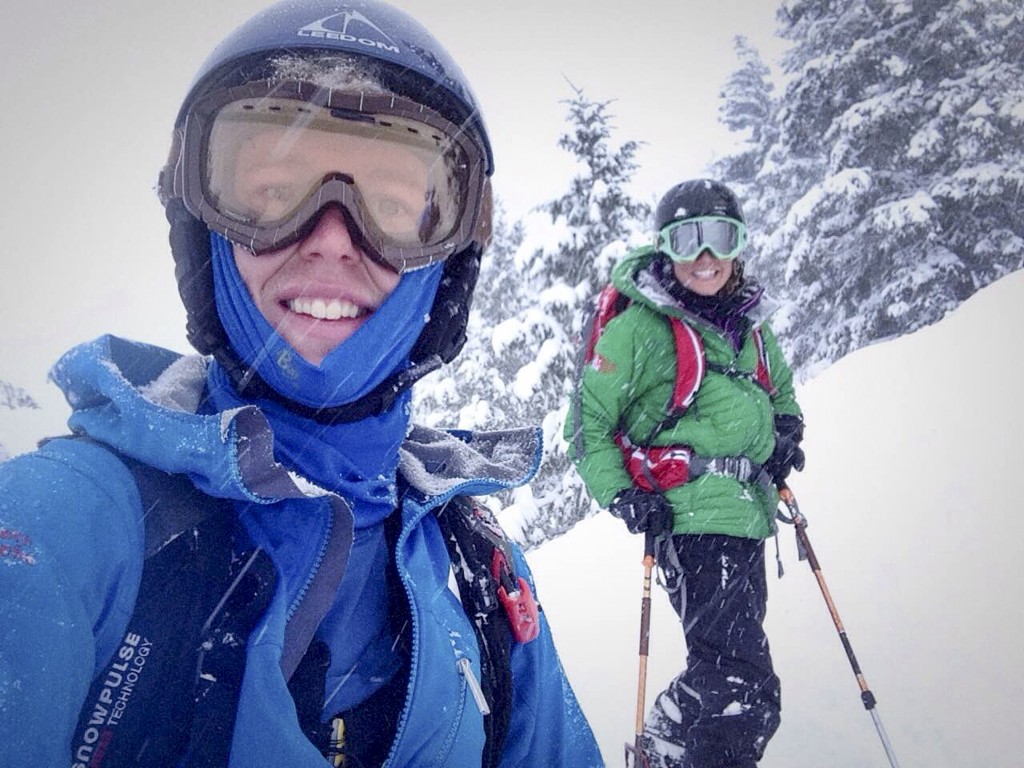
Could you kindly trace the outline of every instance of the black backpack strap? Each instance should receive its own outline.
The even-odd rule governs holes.
[[[146,556],[136,604],[119,649],[95,678],[83,706],[72,744],[72,766],[99,765],[106,767],[167,765],[226,766],[244,663],[246,638],[273,595],[275,572],[268,556],[258,550],[233,558],[235,517],[229,502],[204,495],[185,476],[171,475],[121,456],[137,481],[146,516]]]
[[[172,475],[125,457],[120,457],[131,470],[138,487],[143,506],[145,519],[145,556],[147,560],[157,554],[178,536],[187,531],[201,528],[211,534],[216,527],[219,538],[230,534],[209,518],[218,517],[225,522],[229,517],[222,514],[222,503],[202,493],[184,475]]]
[[[473,621],[481,653],[482,690],[491,712],[484,716],[486,741],[481,765],[485,768],[499,766],[510,721],[512,700],[511,646],[514,638],[525,643],[537,635],[539,606],[534,602],[525,580],[515,574],[510,543],[491,511],[469,497],[456,497],[439,512],[438,517],[452,561],[461,600],[467,615]]]
[[[196,651],[197,663],[192,669],[193,691],[196,707],[192,722],[190,746],[178,768],[216,768],[227,765],[245,667],[248,637],[268,607],[273,596],[277,577],[275,568],[269,556],[260,548],[231,559],[229,574],[230,580],[225,589],[207,593],[221,597],[200,631]]]

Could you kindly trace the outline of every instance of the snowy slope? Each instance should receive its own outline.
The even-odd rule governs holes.
[[[1021,764],[1019,699],[1024,676],[1024,581],[1016,567],[1024,554],[1024,517],[1016,480],[1024,468],[1024,411],[1018,395],[1024,367],[1019,345],[1010,346],[1016,330],[1024,325],[1024,273],[1013,274],[980,291],[944,320],[913,335],[859,350],[803,385],[799,393],[806,414],[808,469],[791,479],[824,575],[903,768],[1018,768]],[[622,742],[632,738],[637,686],[637,644],[642,572],[642,540],[629,535],[620,522],[603,513],[529,553],[540,594],[572,682],[593,725],[609,766],[622,765]],[[781,581],[771,574],[768,624],[777,670],[783,681],[783,722],[762,763],[763,768],[867,768],[889,765],[811,571],[796,558],[793,530],[783,529],[779,538],[786,574]],[[669,603],[658,587],[653,607],[647,702],[683,667],[684,644]],[[774,546],[769,542],[769,568],[774,568]]]

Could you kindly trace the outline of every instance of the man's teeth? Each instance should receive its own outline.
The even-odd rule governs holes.
[[[335,320],[343,318],[354,318],[360,315],[360,308],[351,302],[335,299],[328,300],[320,299],[297,298],[287,301],[289,309],[294,312],[311,316],[317,319]]]

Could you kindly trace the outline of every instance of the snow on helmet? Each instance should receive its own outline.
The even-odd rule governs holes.
[[[259,13],[243,24],[216,46],[195,76],[177,117],[178,128],[194,100],[214,89],[255,79],[270,58],[277,54],[307,50],[363,56],[385,65],[395,81],[387,84],[400,94],[429,106],[475,135],[486,151],[490,175],[493,161],[490,145],[476,99],[463,73],[440,43],[413,17],[379,0],[282,0]]]
[[[654,227],[655,231],[660,231],[668,224],[677,220],[709,216],[730,218],[745,224],[742,208],[735,194],[723,183],[708,179],[696,179],[682,182],[673,187],[661,198],[656,209]]]
[[[427,108],[458,128],[460,139],[476,148],[473,159],[482,166],[480,190],[474,199],[472,231],[461,240],[461,249],[444,258],[444,271],[429,319],[410,357],[417,375],[398,374],[358,403],[315,411],[312,415],[323,420],[352,420],[388,409],[397,394],[424,374],[455,357],[464,345],[470,304],[478,276],[480,258],[490,236],[491,208],[489,176],[493,173],[493,154],[477,101],[464,75],[439,42],[417,21],[404,12],[377,0],[283,0],[263,10],[226,37],[199,68],[178,113],[170,156],[160,178],[159,191],[171,227],[170,238],[178,287],[187,313],[187,339],[201,354],[212,354],[223,365],[241,391],[276,397],[272,390],[240,362],[220,322],[215,305],[207,225],[194,206],[185,203],[185,134],[191,111],[198,102],[229,89],[271,77],[274,61],[284,55],[343,55],[371,62],[376,76],[388,92]]]

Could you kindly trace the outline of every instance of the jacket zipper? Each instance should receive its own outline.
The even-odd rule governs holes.
[[[490,714],[491,711],[480,684],[474,673],[471,660],[467,657],[463,656],[457,660],[457,667],[464,678],[481,714],[485,716]]]
[[[400,563],[398,559],[413,528],[427,515],[455,496],[461,490],[473,483],[462,483],[441,496],[431,499],[428,506],[421,506],[419,513],[403,525],[393,552],[399,577],[401,581],[410,610],[410,620],[412,628],[412,644],[410,655],[409,680],[405,699],[390,750],[381,768],[388,768],[392,766],[407,725],[411,702],[411,695],[418,673],[420,650],[420,626],[410,585],[404,563]],[[399,501],[396,512],[401,515],[403,502]]]
[[[334,525],[334,512],[333,505],[327,501],[326,528],[320,539],[320,545],[315,559],[304,582],[289,606],[286,616],[286,623],[290,622],[319,572],[328,548],[328,544],[332,536]]]

